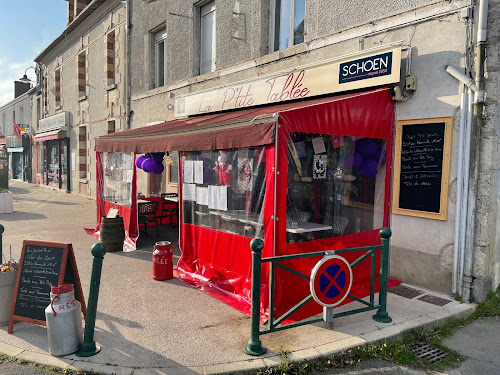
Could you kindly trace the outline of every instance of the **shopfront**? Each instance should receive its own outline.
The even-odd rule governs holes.
[[[34,139],[36,146],[36,169],[37,183],[47,185],[59,189],[70,191],[69,164],[69,140],[67,132],[67,124],[68,112],[64,112],[59,114],[40,120],[39,125],[39,132],[35,135]]]
[[[289,100],[326,94],[340,84],[323,86],[321,76],[330,70],[341,81],[343,71],[354,76],[344,79],[350,89],[362,79],[355,74],[376,64],[389,81],[384,83],[373,71],[365,86],[376,86],[399,82],[400,45],[389,49],[328,64],[300,69],[273,77],[266,77],[257,82],[247,83],[178,99],[175,110],[178,115],[200,115],[174,120],[166,123],[103,136],[96,139],[98,181],[105,181],[105,166],[101,163],[112,154],[128,155],[132,169],[121,177],[131,179],[130,195],[123,214],[131,213],[127,232],[129,243],[123,250],[130,250],[131,234],[137,233],[135,184],[137,172],[132,163],[139,154],[179,151],[180,219],[180,246],[182,253],[176,272],[179,278],[206,291],[243,312],[249,313],[251,282],[251,253],[248,247],[251,239],[257,237],[264,240],[263,257],[373,245],[379,243],[378,230],[389,225],[391,185],[392,137],[395,121],[393,101],[388,87],[340,96],[332,96],[282,103]],[[297,304],[309,293],[309,283],[289,273],[277,271],[274,282],[277,315]],[[355,269],[352,295],[360,299],[369,294],[370,263],[366,260]],[[102,183],[98,188],[97,223],[94,234],[98,234],[100,220],[114,204],[108,200]],[[305,274],[309,274],[318,258],[290,262],[289,266]],[[295,314],[290,318],[298,319],[318,313],[322,308],[314,302],[309,302],[300,315]],[[268,296],[262,296],[261,309],[264,319],[268,311]],[[360,254],[350,253],[345,258],[352,263]],[[240,106],[248,107],[236,111],[220,112]],[[268,283],[268,275],[264,272],[261,283]],[[256,101],[267,96],[269,100],[263,104]],[[371,65],[366,63],[370,57],[375,57]],[[355,63],[357,68],[348,68]]]

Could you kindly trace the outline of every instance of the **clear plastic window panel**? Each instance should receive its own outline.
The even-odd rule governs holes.
[[[335,135],[328,135],[292,132],[289,139],[288,148],[287,199],[287,220],[286,233],[287,243],[301,242],[363,232],[382,227],[385,183],[386,140]]]
[[[186,152],[182,153],[183,179],[182,193],[183,205],[183,222],[216,230],[253,238],[257,237],[263,239],[264,235],[263,219],[265,191],[265,179],[266,171],[264,147],[254,147],[252,148],[245,148],[196,152]]]
[[[116,203],[124,206],[131,207],[132,187],[132,182],[134,163],[134,155],[127,153],[103,153],[102,161],[103,167],[103,199],[107,201]]]

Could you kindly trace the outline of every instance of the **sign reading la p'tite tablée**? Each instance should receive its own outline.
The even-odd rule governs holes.
[[[395,83],[399,82],[400,78],[401,50],[402,42],[382,46],[300,67],[261,77],[257,79],[244,81],[234,84],[175,98],[174,117],[183,117],[193,115],[268,104],[334,93]]]

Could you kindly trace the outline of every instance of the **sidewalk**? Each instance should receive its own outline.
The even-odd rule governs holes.
[[[372,312],[335,319],[333,324],[319,323],[261,336],[262,343],[269,350],[263,357],[251,358],[242,351],[249,339],[250,319],[237,311],[176,279],[164,282],[153,281],[151,277],[153,243],[157,240],[153,237],[139,239],[137,251],[130,253],[109,253],[104,257],[95,334],[94,338],[101,347],[101,352],[90,358],[81,358],[71,355],[59,358],[49,355],[46,328],[21,322],[14,325],[13,335],[9,335],[6,327],[0,327],[0,353],[51,366],[67,367],[104,373],[143,375],[150,374],[210,374],[255,369],[279,363],[278,351],[281,346],[291,351],[294,359],[302,359],[337,353],[351,347],[390,338],[416,327],[470,314],[475,306],[448,300],[448,296],[413,287],[422,293],[410,299],[412,292],[400,287],[400,295],[388,293],[388,312],[394,321],[388,325],[371,320]],[[19,258],[24,238],[72,242],[85,296],[88,296],[92,260],[90,249],[96,241],[84,232],[83,227],[96,225],[95,201],[78,196],[12,180],[10,189],[14,194],[14,213],[0,215],[0,223],[5,226],[3,248],[7,255],[11,244],[13,257]],[[174,258],[179,256],[176,230],[162,226],[160,239],[174,242]],[[338,309],[352,309],[357,302]]]

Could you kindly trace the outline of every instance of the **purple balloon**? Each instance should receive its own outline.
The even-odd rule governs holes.
[[[137,168],[142,169],[142,164],[146,158],[147,157],[143,155],[136,158],[136,162],[135,163]]]
[[[163,159],[165,155],[165,153],[163,152],[160,152],[151,154],[152,155],[152,159],[156,161],[157,162],[161,162]]]
[[[154,160],[150,158],[146,158],[142,164],[141,167],[146,173],[152,173],[155,167],[155,163]]]
[[[354,151],[354,154],[346,154],[344,157],[344,167],[348,169],[354,170],[358,170],[360,168],[363,161],[363,157],[358,153]]]
[[[153,171],[156,174],[162,174],[164,170],[164,167],[162,163],[160,162],[161,163],[156,163]]]
[[[367,138],[363,138],[356,141],[356,143],[355,150],[365,159],[370,159],[374,158],[376,153],[377,147],[376,143],[372,140]]]
[[[376,161],[369,159],[370,160],[366,160],[362,163],[360,172],[362,176],[367,177],[374,177],[377,175],[378,169],[378,164]]]

